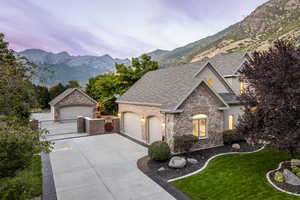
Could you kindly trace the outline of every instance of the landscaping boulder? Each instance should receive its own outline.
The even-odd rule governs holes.
[[[192,158],[187,158],[188,163],[195,164],[199,163],[198,162],[196,159]]]
[[[294,173],[287,169],[284,169],[283,175],[284,175],[286,183],[296,186],[299,186],[300,184],[300,178],[295,175]]]
[[[164,171],[166,169],[163,167],[161,167],[157,170],[160,171]]]
[[[186,163],[186,159],[178,156],[175,156],[171,158],[168,165],[170,168],[181,168],[185,167]]]
[[[239,144],[237,143],[233,144],[232,143],[232,148],[235,149],[239,150],[241,148]]]
[[[300,167],[300,160],[298,159],[293,159],[292,158],[291,163],[297,166],[298,167]]]

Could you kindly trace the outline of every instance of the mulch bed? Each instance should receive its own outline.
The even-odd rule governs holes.
[[[274,184],[278,187],[286,191],[298,194],[300,194],[300,186],[295,186],[285,183],[286,182],[282,183],[277,182],[274,180],[274,176],[277,171],[283,172],[284,169],[288,169],[288,170],[292,171],[291,166],[291,162],[287,161],[288,162],[284,162],[279,170],[274,171],[269,175],[272,182]]]
[[[249,152],[254,151],[259,149],[263,145],[258,145],[254,146],[250,145],[245,142],[240,142],[242,143],[239,143],[241,148],[238,150],[232,148],[231,145],[226,145],[224,146],[207,149],[200,150],[192,152],[188,155],[185,154],[179,155],[184,157],[197,159],[198,163],[196,164],[192,164],[187,162],[187,164],[184,168],[180,169],[176,169],[170,168],[168,166],[169,160],[163,162],[159,162],[150,160],[148,156],[146,156],[142,158],[138,161],[138,166],[143,172],[147,174],[151,173],[153,175],[157,176],[163,180],[165,181],[185,175],[195,171],[203,167],[207,160],[213,156],[218,154],[232,152]],[[166,168],[162,171],[157,171],[162,167]]]

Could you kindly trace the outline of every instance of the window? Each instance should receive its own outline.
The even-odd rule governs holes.
[[[193,135],[198,137],[203,138],[207,137],[207,115],[201,114],[197,114],[199,115],[194,115],[192,118],[193,122],[192,120],[193,128]]]
[[[207,78],[207,81],[210,86],[213,82],[213,79],[211,78]]]
[[[248,83],[243,79],[241,79],[240,82],[240,94],[244,94],[245,93],[247,88],[248,88]]]
[[[234,115],[229,115],[228,120],[228,129],[230,130],[234,129]]]

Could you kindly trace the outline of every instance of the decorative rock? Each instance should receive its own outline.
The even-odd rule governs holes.
[[[287,169],[286,170],[285,168],[283,173],[285,178],[286,183],[296,186],[299,186],[300,184],[300,178],[295,175],[294,173]]]
[[[161,167],[157,170],[160,171],[164,171],[166,169],[163,167]]]
[[[232,143],[232,148],[235,149],[239,150],[241,148],[239,144],[237,143],[233,144]]]
[[[300,167],[300,160],[298,159],[292,159],[291,162],[293,164],[299,167]]]
[[[198,162],[196,159],[192,158],[187,158],[187,161],[192,164],[197,164]]]
[[[171,168],[181,168],[185,167],[186,163],[186,159],[178,156],[174,156],[174,158],[173,156],[169,162],[168,166]]]

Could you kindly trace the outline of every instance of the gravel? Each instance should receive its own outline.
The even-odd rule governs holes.
[[[291,163],[289,162],[284,162],[279,170],[275,171],[271,173],[270,174],[270,178],[273,184],[274,184],[278,187],[286,191],[298,194],[300,194],[300,186],[295,186],[288,184],[284,182],[285,183],[279,183],[274,180],[274,176],[277,171],[283,172],[284,169],[290,169],[288,170],[292,171],[291,168]]]

